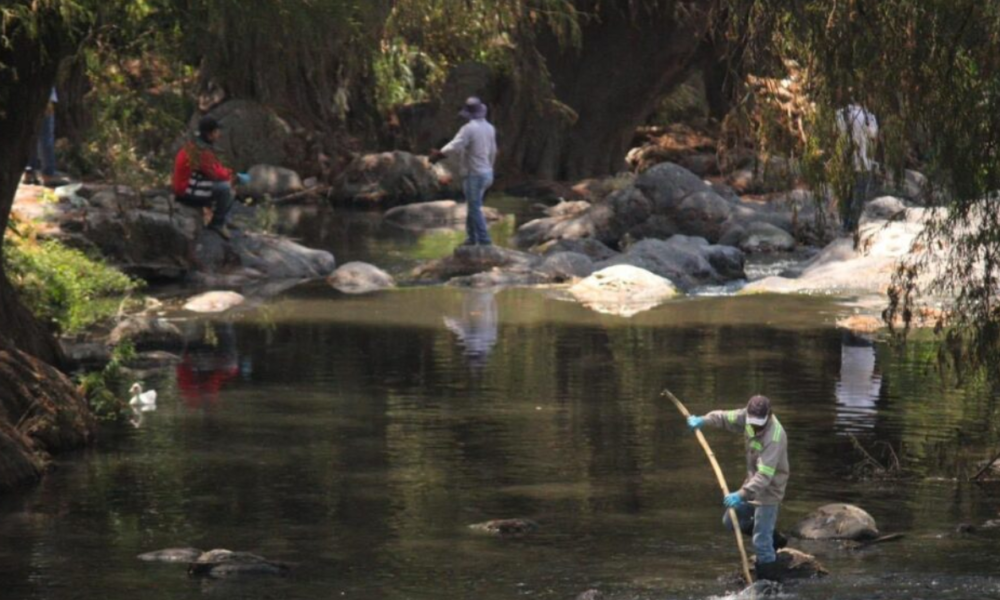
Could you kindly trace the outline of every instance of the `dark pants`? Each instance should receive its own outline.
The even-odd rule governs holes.
[[[845,233],[852,233],[858,227],[865,204],[871,197],[875,190],[875,175],[870,172],[861,172],[856,174],[855,183],[853,190],[852,196],[845,209],[842,216],[843,220],[843,229]]]
[[[201,198],[189,196],[185,196],[177,197],[177,201],[188,206],[201,207],[212,207],[213,215],[208,227],[219,228],[225,225],[234,203],[233,191],[231,185],[227,182],[215,182],[212,187],[212,193],[211,197]]]
[[[55,162],[55,113],[47,113],[43,118],[41,130],[36,144],[32,145],[29,160],[28,169],[36,173],[40,171],[47,177],[52,177],[56,174]]]

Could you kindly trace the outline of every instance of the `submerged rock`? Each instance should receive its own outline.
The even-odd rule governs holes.
[[[528,271],[539,263],[539,258],[533,255],[492,245],[490,246],[458,246],[452,254],[444,258],[428,262],[414,269],[412,275],[416,280],[425,282],[436,281],[447,281],[453,278],[473,275],[497,269],[504,271],[517,270]]]
[[[514,518],[510,519],[497,519],[475,524],[469,525],[469,529],[477,532],[504,537],[520,537],[537,531],[539,527],[537,523],[527,519]]]
[[[184,310],[200,313],[220,313],[240,305],[244,303],[245,299],[241,294],[229,291],[215,291],[201,294],[188,299],[183,306]]]
[[[405,229],[417,231],[431,229],[464,227],[467,216],[468,204],[449,200],[438,200],[440,201],[423,202],[394,207],[385,213],[383,219],[385,223]],[[504,217],[497,209],[490,207],[483,207],[483,213],[487,223],[500,221]]]
[[[580,303],[598,312],[628,317],[659,305],[663,302],[678,295],[677,288],[668,280],[643,269],[629,265],[615,265],[596,272],[572,286],[568,292]]]
[[[283,576],[288,574],[290,567],[286,564],[269,560],[263,557],[247,552],[235,552],[223,549],[215,549],[201,554],[198,558],[189,564],[188,573],[193,576],[205,576],[215,578],[221,578],[250,575],[276,575]]]
[[[859,507],[848,504],[835,503],[823,506],[812,513],[796,524],[792,531],[792,535],[803,539],[826,540],[853,540],[858,541],[874,539],[880,536],[874,519],[871,515]]]
[[[144,553],[137,556],[139,560],[150,562],[158,562],[177,563],[181,562],[186,563],[194,562],[203,554],[203,550],[189,547],[183,548],[170,548]]]
[[[348,262],[341,266],[327,278],[327,282],[333,287],[339,291],[350,294],[363,294],[395,287],[395,281],[389,274],[375,266],[362,262]]]

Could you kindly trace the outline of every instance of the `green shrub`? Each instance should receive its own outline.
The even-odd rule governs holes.
[[[122,388],[123,380],[121,367],[135,356],[134,346],[129,342],[124,342],[115,347],[111,360],[101,371],[95,371],[79,376],[79,383],[82,390],[94,415],[98,418],[104,420],[119,420],[130,411],[128,404],[113,391]]]
[[[140,287],[140,283],[101,261],[90,258],[81,251],[69,248],[54,240],[35,242],[9,235],[4,244],[4,258],[7,275],[18,290],[24,303],[41,319],[55,323],[60,331],[68,333],[76,332],[115,314],[125,296]]]

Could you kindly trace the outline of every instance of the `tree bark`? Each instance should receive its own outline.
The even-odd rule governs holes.
[[[529,71],[519,79],[516,73],[497,99],[497,122],[501,142],[503,170],[547,179],[572,180],[617,172],[624,167],[624,159],[635,130],[656,110],[659,101],[703,61],[704,41],[712,26],[717,0],[651,3],[649,8],[634,8],[630,1],[592,3],[578,0],[577,5],[597,13],[582,24],[582,45],[578,48],[565,46],[548,31],[540,31],[536,45],[542,64],[525,66]],[[548,99],[537,87],[539,66],[549,73],[552,86]]]
[[[93,422],[83,398],[66,377],[55,368],[64,361],[56,339],[21,303],[4,270],[3,249],[0,245],[0,490],[39,475],[49,452],[67,449],[87,442],[93,436]],[[28,158],[29,146],[35,138],[60,61],[74,50],[79,31],[60,14],[58,4],[32,8],[32,17],[37,18],[37,30],[31,33],[17,20],[6,30],[7,44],[0,44],[0,133],[0,221],[0,233],[9,234],[10,215],[18,185]],[[32,5],[25,0],[19,4]]]

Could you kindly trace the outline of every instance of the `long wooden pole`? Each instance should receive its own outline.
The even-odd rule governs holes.
[[[748,585],[752,585],[754,581],[750,572],[749,563],[738,518],[734,509],[730,508],[728,512],[742,560],[743,574]],[[695,434],[710,462],[724,495],[729,495],[729,488],[717,460],[701,430],[695,430]],[[672,401],[685,418],[692,416],[688,410],[681,401],[668,390],[664,389],[662,394]]]

